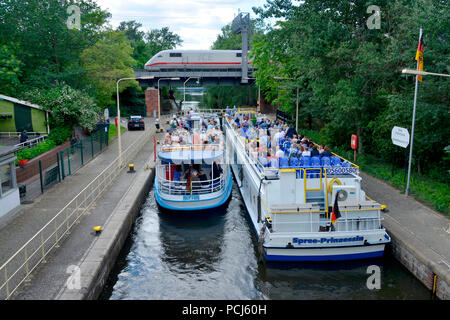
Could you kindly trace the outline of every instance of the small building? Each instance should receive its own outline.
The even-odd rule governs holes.
[[[16,179],[15,162],[16,157],[15,157],[14,153],[16,149],[15,147],[0,146],[0,218],[1,218],[20,205],[20,196],[18,187]]]
[[[11,135],[18,134],[25,130],[30,133],[49,134],[48,117],[48,113],[40,106],[33,104],[0,94],[0,134],[4,135],[7,134]]]

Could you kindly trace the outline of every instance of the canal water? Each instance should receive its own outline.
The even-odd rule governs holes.
[[[431,299],[430,292],[388,253],[383,259],[364,260],[359,262],[321,263],[259,263],[257,243],[247,217],[247,213],[238,189],[234,185],[231,199],[222,209],[206,214],[185,215],[162,211],[157,207],[153,191],[150,192],[131,233],[108,280],[100,299],[123,300],[129,299],[136,300],[214,300],[269,299],[278,300],[307,299],[311,300],[332,299]],[[366,283],[371,274],[366,273],[370,265],[379,265],[381,272],[381,289],[369,290]]]

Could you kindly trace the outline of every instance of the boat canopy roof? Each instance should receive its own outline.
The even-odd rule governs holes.
[[[217,145],[207,145],[203,146],[191,146],[163,147],[158,154],[158,157],[164,162],[175,164],[211,164],[215,161],[223,159],[224,150]]]

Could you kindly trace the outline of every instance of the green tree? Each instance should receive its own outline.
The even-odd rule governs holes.
[[[32,89],[24,94],[24,98],[31,102],[42,106],[47,111],[50,113],[50,126],[53,128],[61,128],[68,127],[72,128],[74,125],[78,125],[89,130],[93,130],[95,127],[99,119],[99,114],[102,109],[98,108],[93,99],[85,93],[79,90],[74,89],[67,85],[62,84],[48,89]]]
[[[24,1],[16,0],[0,0],[0,44],[7,44],[22,62],[22,73],[19,79],[27,87],[48,87],[59,82],[66,82],[78,87],[83,87],[84,72],[79,65],[79,56],[82,50],[95,43],[99,32],[110,16],[108,12],[101,10],[94,0],[70,0],[66,1],[52,0],[45,1],[35,0]],[[71,5],[76,5],[80,7],[81,13],[81,30],[67,28],[68,13],[67,8]]]
[[[82,65],[87,72],[87,77],[94,85],[96,89],[96,103],[104,109],[115,101],[111,98],[116,91],[116,82],[121,78],[134,77],[133,67],[136,61],[131,57],[133,50],[124,33],[117,32],[112,30],[108,30],[103,33],[103,38],[93,46],[84,50],[81,54]],[[125,84],[121,82],[121,92],[126,87],[132,85],[137,85],[137,81],[129,81]]]
[[[381,10],[381,29],[369,29],[366,24],[370,15],[367,11],[370,1],[351,2],[340,0],[321,1],[317,0],[307,0],[299,3],[286,0],[269,1],[263,8],[254,8],[260,19],[275,18],[281,20],[264,35],[255,37],[251,54],[258,69],[256,73],[257,82],[269,101],[279,104],[281,109],[292,114],[295,97],[293,88],[300,88],[300,125],[309,124],[310,128],[321,129],[327,144],[347,147],[350,134],[357,133],[359,137],[359,152],[369,152],[388,159],[391,146],[390,131],[395,124],[410,128],[414,87],[414,77],[402,77],[401,70],[406,67],[414,69],[416,64],[414,59],[418,41],[419,26],[423,26],[425,48],[424,57],[426,70],[443,73],[447,73],[450,55],[448,50],[450,2],[434,0],[389,1],[383,0],[377,3]],[[439,162],[449,136],[448,123],[448,79],[436,77],[424,77],[424,82],[420,84],[416,126],[421,138],[414,150],[417,169]],[[274,76],[288,78],[293,80],[275,80]]]
[[[21,63],[6,45],[0,46],[0,92],[4,94],[14,96],[20,84],[19,78],[21,73],[20,66],[21,68]]]

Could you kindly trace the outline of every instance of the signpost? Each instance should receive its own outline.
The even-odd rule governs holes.
[[[392,162],[392,169],[391,176],[395,175],[394,174],[395,151],[395,145],[405,148],[405,172],[404,179],[405,181],[406,171],[406,149],[408,146],[410,142],[410,136],[409,131],[405,128],[394,126],[391,133],[391,139],[393,143]]]
[[[410,135],[407,129],[395,126],[394,127],[391,133],[391,137],[393,144],[404,148],[407,148],[409,144],[410,140]]]

